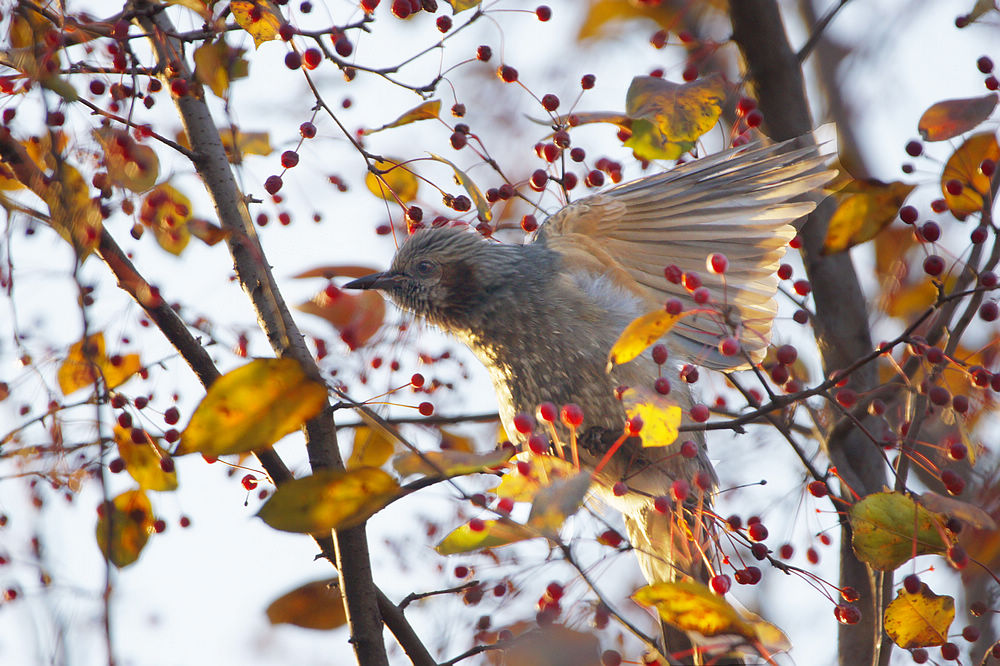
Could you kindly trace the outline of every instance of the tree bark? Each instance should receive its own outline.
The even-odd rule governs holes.
[[[765,133],[777,141],[808,134],[813,128],[801,70],[796,54],[789,45],[776,2],[772,0],[740,0],[730,4],[733,36],[741,51],[747,68],[747,78],[754,90],[763,116]],[[811,284],[816,313],[813,322],[826,374],[843,368],[872,349],[865,300],[849,253],[821,255],[827,224],[834,208],[833,202],[829,200],[820,205],[801,229],[803,262]],[[861,622],[854,626],[840,625],[838,650],[839,662],[844,666],[871,664],[889,655],[879,655],[882,631],[878,610],[883,589],[877,585],[871,571],[853,555],[849,525],[844,521],[842,527],[840,585],[854,587],[862,595],[858,605],[862,612]],[[862,496],[880,490],[885,482],[883,460],[877,447],[857,427],[836,428],[824,445],[840,476],[849,487]],[[877,386],[876,370],[872,363],[851,374],[849,384],[861,393]],[[852,493],[845,487],[842,494],[849,499]]]

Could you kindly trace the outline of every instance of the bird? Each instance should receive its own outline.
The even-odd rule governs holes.
[[[812,134],[783,142],[750,144],[688,161],[664,172],[624,183],[569,203],[542,223],[529,243],[502,243],[459,225],[417,229],[399,247],[388,270],[351,281],[344,288],[381,290],[394,303],[463,342],[487,369],[496,393],[500,418],[506,433],[525,439],[514,424],[517,414],[535,414],[540,404],[578,405],[583,420],[576,429],[581,467],[594,472],[598,495],[622,514],[629,539],[644,577],[651,583],[690,579],[707,581],[711,525],[697,526],[702,517],[689,499],[682,511],[687,530],[655,498],[669,497],[677,479],[706,490],[698,495],[707,507],[717,481],[702,432],[687,432],[685,440],[647,449],[634,436],[604,461],[610,446],[620,438],[627,416],[621,397],[626,386],[644,397],[662,396],[689,412],[695,400],[681,370],[691,379],[691,367],[728,371],[760,362],[766,354],[776,313],[777,267],[796,231],[794,223],[814,210],[823,188],[836,174]],[[670,360],[654,359],[650,348],[629,363],[608,366],[609,351],[627,326],[641,315],[663,309],[670,302],[689,313],[661,339]],[[726,258],[723,272],[705,268],[713,255]],[[665,639],[672,650],[685,637],[667,628]],[[653,387],[664,376],[672,387],[665,397]],[[566,426],[556,420],[562,443],[570,440]],[[719,349],[728,338],[730,349]]]

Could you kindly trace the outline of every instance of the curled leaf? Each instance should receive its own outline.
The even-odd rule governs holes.
[[[472,529],[469,524],[464,524],[447,535],[434,549],[441,555],[448,555],[468,552],[505,545],[519,541],[535,538],[541,535],[524,526],[507,519],[482,521],[482,529]]]
[[[946,552],[948,546],[942,539],[943,528],[939,517],[918,504],[906,494],[895,492],[881,492],[866,496],[852,506],[848,514],[853,532],[852,544],[857,557],[877,570],[892,571],[916,555]]]
[[[358,294],[348,293],[332,288],[327,288],[317,294],[311,300],[296,306],[298,310],[324,318],[339,331],[342,339],[352,350],[362,346],[379,330],[384,319],[386,308],[384,299],[377,291],[366,291]]]
[[[228,454],[247,452],[268,447],[279,439],[301,427],[306,421],[316,415],[327,403],[327,391],[324,385],[307,377],[300,364],[292,359],[256,359],[216,380],[198,406],[183,433],[175,455],[197,452],[216,457]]]
[[[337,529],[346,529],[362,523],[402,493],[400,486],[390,475],[378,468],[364,467],[351,470],[321,470],[312,475],[281,484],[256,515],[270,526],[278,530],[300,533],[322,533]]]
[[[145,490],[162,491],[172,491],[178,487],[176,471],[165,472],[161,466],[161,460],[168,458],[168,454],[159,446],[155,439],[142,429],[125,429],[115,425],[114,430],[114,438],[121,458],[129,475]],[[140,441],[136,442],[137,437]]]
[[[406,125],[417,121],[438,118],[442,104],[440,100],[429,100],[406,112],[391,122],[374,129],[363,130],[363,134],[367,135],[387,129]]]
[[[953,138],[977,127],[989,118],[996,106],[998,99],[996,93],[992,92],[983,96],[974,98],[948,100],[935,103],[924,112],[918,123],[919,134],[927,141],[941,141]]]
[[[465,172],[458,168],[455,164],[443,157],[431,153],[431,159],[442,162],[451,166],[454,172],[456,181],[466,190],[477,209],[478,218],[487,222],[492,219],[492,213],[485,197],[479,188]]]
[[[922,583],[921,588],[917,593],[911,594],[900,588],[896,599],[889,603],[884,613],[884,630],[902,650],[943,645],[948,639],[949,629],[955,615],[954,599],[949,596],[941,596],[934,594],[926,584]]]

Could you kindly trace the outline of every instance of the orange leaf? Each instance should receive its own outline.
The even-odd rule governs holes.
[[[377,272],[377,269],[366,266],[354,265],[329,265],[327,266],[322,266],[307,270],[291,276],[296,279],[319,278],[323,278],[328,280],[337,277],[342,277],[359,278]]]
[[[231,233],[208,221],[200,218],[191,218],[186,225],[191,235],[197,238],[209,246],[213,246],[231,235]]]
[[[822,253],[831,254],[843,251],[872,239],[895,219],[902,204],[915,187],[901,182],[884,183],[873,179],[856,181],[849,185],[838,195],[839,203],[829,223]]]
[[[300,533],[319,533],[348,528],[361,524],[403,492],[399,485],[390,475],[378,468],[364,467],[351,470],[321,470],[310,476],[289,481],[279,486],[273,495],[261,508],[257,515],[270,526],[279,530]]]
[[[888,605],[884,613],[884,630],[901,649],[910,649],[943,645],[948,639],[948,632],[955,615],[954,599],[949,596],[941,596],[934,594],[926,584],[922,582],[921,589],[915,594],[911,594],[903,589],[898,590],[897,598]]]
[[[695,146],[697,139],[714,127],[721,115],[724,94],[721,76],[713,75],[689,83],[677,84],[657,77],[641,76],[633,79],[626,96],[626,113],[632,120],[632,136],[625,142],[625,146],[632,148],[639,157],[646,159],[676,159]]]
[[[925,141],[941,141],[953,138],[975,128],[988,119],[997,104],[997,94],[992,92],[983,96],[974,98],[948,100],[936,103],[927,109],[918,121],[918,130]]]
[[[347,293],[333,288],[328,288],[320,292],[309,301],[295,306],[298,310],[324,318],[339,331],[343,340],[353,349],[364,345],[380,328],[385,316],[385,302],[382,296],[372,290],[356,294]]]
[[[122,568],[137,561],[153,530],[153,521],[152,508],[148,498],[142,490],[130,490],[119,495],[102,508],[102,514],[97,521],[96,537],[99,548],[108,560],[117,567]]]
[[[346,613],[338,579],[332,578],[307,583],[281,596],[269,605],[266,612],[271,624],[289,624],[309,629],[326,630],[334,629],[346,623]]]
[[[78,342],[71,346],[67,357],[60,366],[57,375],[60,388],[64,395],[68,395],[82,388],[93,386],[98,377],[102,377],[107,388],[114,388],[122,384],[141,369],[141,362],[138,354],[114,355],[110,358],[106,357],[104,335],[100,332],[90,336],[84,341]]]
[[[406,112],[391,122],[374,129],[368,129],[363,131],[364,136],[387,129],[405,125],[422,120],[438,118],[441,107],[441,100],[429,100]]]
[[[650,3],[624,2],[620,0],[590,0],[585,16],[577,35],[579,41],[613,36],[623,23],[640,19],[648,19],[654,21],[664,29],[676,28],[679,18],[677,9],[667,3]]]
[[[990,192],[990,178],[982,173],[981,164],[987,159],[997,163],[1000,159],[1000,146],[994,133],[986,132],[970,136],[952,155],[948,160],[943,171],[941,181],[942,192],[950,210],[959,218],[980,211],[984,205],[984,199]],[[954,180],[961,184],[963,188],[959,194],[951,194],[948,190],[948,183]]]
[[[175,455],[197,452],[214,457],[266,448],[286,435],[298,429],[327,404],[327,390],[324,385],[306,376],[300,364],[292,359],[256,359],[216,379],[198,406],[183,433]]]
[[[269,0],[231,0],[230,5],[230,10],[236,22],[253,37],[256,47],[267,41],[275,39],[284,20],[278,8]]]

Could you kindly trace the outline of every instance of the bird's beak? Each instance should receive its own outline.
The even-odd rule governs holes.
[[[398,274],[386,271],[371,274],[354,280],[343,285],[344,289],[383,290],[388,289],[401,280],[402,276]]]

